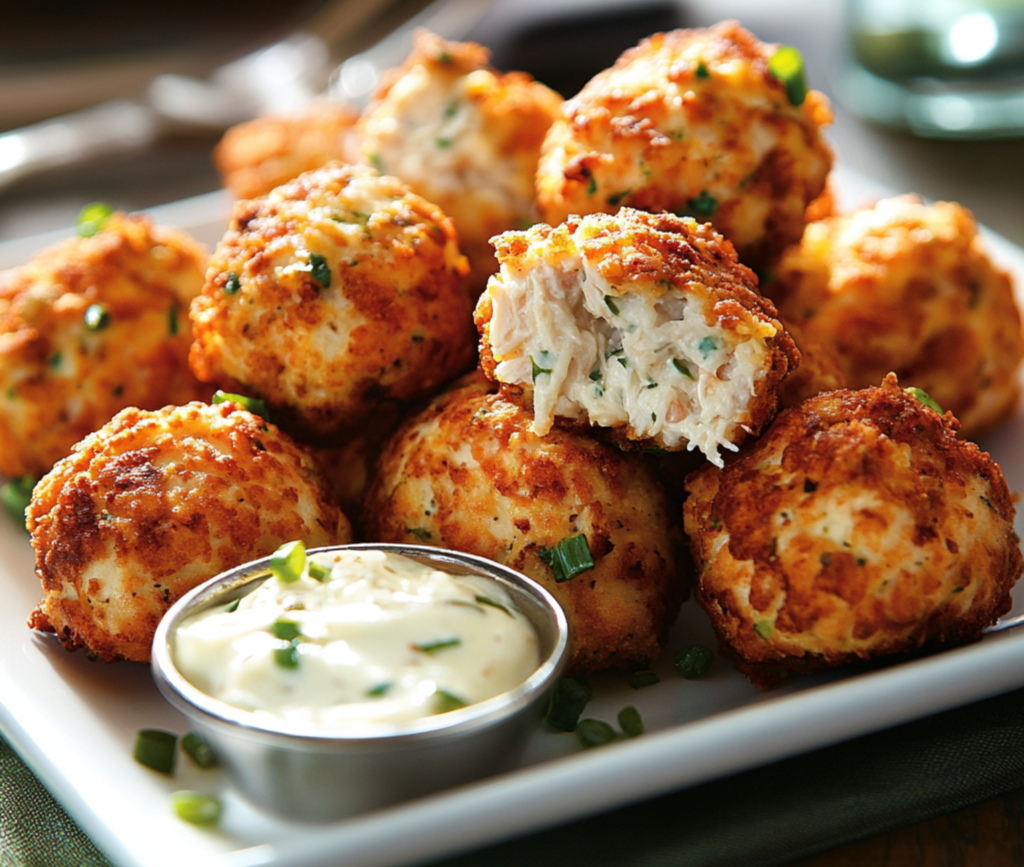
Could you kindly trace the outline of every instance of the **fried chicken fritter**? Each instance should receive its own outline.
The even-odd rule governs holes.
[[[153,225],[146,216],[114,214],[93,237],[75,237],[37,255],[24,266],[0,273],[0,473],[9,476],[42,476],[80,440],[129,405],[153,409],[169,404],[210,397],[210,389],[197,381],[189,369],[187,358],[192,336],[187,314],[189,302],[201,291],[206,250],[183,232]]]
[[[1024,354],[1021,321],[1009,276],[997,269],[986,255],[971,214],[955,203],[922,204],[914,195],[880,201],[874,207],[809,224],[799,245],[788,250],[775,267],[778,279],[762,287],[778,303],[780,312],[810,339],[832,347],[843,364],[850,387],[858,388],[879,382],[888,371],[895,371],[903,384],[918,386],[961,421],[961,434],[971,440],[1009,416],[1018,402],[1020,387],[1017,373]]]
[[[533,432],[546,436],[556,418],[612,429],[622,445],[658,446],[670,450],[697,448],[720,465],[719,447],[734,449],[747,435],[756,435],[774,416],[781,382],[800,356],[778,319],[772,303],[760,295],[753,272],[738,263],[732,245],[706,224],[668,214],[651,214],[624,207],[616,216],[597,214],[571,220],[555,229],[541,223],[526,232],[508,232],[494,240],[502,267],[479,300],[475,316],[481,335],[481,363],[487,374],[534,411]]]
[[[352,107],[321,101],[311,106],[307,113],[294,117],[262,117],[234,126],[227,131],[213,152],[213,160],[227,188],[239,199],[253,198],[267,193],[304,172],[316,169],[333,160],[346,160],[353,147],[349,142],[358,115]]]
[[[534,177],[544,136],[560,110],[562,97],[521,71],[503,75],[488,65],[489,51],[476,43],[448,42],[429,32],[419,31],[411,57],[386,79],[358,125],[363,156],[380,170],[401,178],[417,193],[441,207],[454,221],[462,251],[468,256],[472,270],[470,285],[474,301],[497,266],[489,240],[493,235],[534,223]]]
[[[699,576],[695,595],[737,666],[757,687],[769,687],[789,671],[808,672],[861,659],[912,652],[931,644],[953,645],[972,641],[1011,606],[1010,592],[1022,569],[1022,555],[1014,528],[1014,507],[1000,468],[973,444],[956,439],[956,421],[948,414],[943,418],[903,390],[891,373],[881,387],[825,393],[781,414],[767,433],[723,469],[707,468],[688,477],[685,525]]]
[[[577,96],[564,103],[563,117],[554,123],[545,139],[537,175],[538,208],[545,221],[555,224],[574,214],[615,211],[622,205],[656,212],[666,210],[708,220],[735,245],[743,263],[761,266],[801,237],[806,207],[823,191],[833,156],[820,131],[832,121],[826,97],[811,90],[799,105],[791,105],[786,86],[769,71],[769,61],[778,46],[763,44],[733,21],[710,28],[656,34],[623,54],[613,67],[595,76]]]
[[[683,591],[677,578],[664,494],[638,455],[625,454],[579,433],[557,429],[543,439],[530,431],[530,415],[490,390],[494,388],[478,373],[466,378],[401,427],[384,452],[364,510],[368,540],[428,544],[485,556],[526,573],[552,593],[565,610],[571,632],[570,667],[575,672],[597,671],[608,667],[649,663],[659,655],[661,639],[677,615]],[[561,583],[541,555],[567,538],[584,534],[595,567]]]
[[[229,568],[271,553],[284,542],[302,538],[310,547],[351,541],[350,525],[316,475],[313,461],[277,428],[230,402],[212,406],[196,402],[152,412],[129,408],[77,445],[35,488],[27,516],[45,597],[29,620],[32,627],[54,633],[69,650],[82,648],[104,660],[149,661],[153,634],[163,614],[188,590]]]
[[[340,435],[357,433],[358,426],[383,404],[428,396],[447,380],[464,371],[474,355],[474,336],[469,302],[460,283],[467,270],[450,220],[435,206],[413,194],[396,178],[379,175],[371,168],[332,163],[274,190],[267,197],[238,203],[230,227],[212,259],[203,293],[190,309],[195,337],[190,359],[196,375],[225,389],[266,399],[280,425],[301,440],[329,441]]]

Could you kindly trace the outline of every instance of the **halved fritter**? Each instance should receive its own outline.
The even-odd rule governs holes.
[[[494,240],[502,267],[479,300],[475,316],[481,335],[481,362],[486,373],[535,414],[532,431],[545,436],[557,419],[611,429],[623,445],[655,446],[671,450],[697,448],[720,465],[719,447],[733,450],[745,437],[757,434],[775,415],[779,388],[788,371],[799,363],[799,353],[776,317],[775,307],[758,293],[756,276],[738,262],[732,245],[706,224],[668,214],[651,214],[624,208],[618,214],[575,217],[555,229],[541,223],[526,232],[508,232]]]
[[[571,633],[570,667],[575,672],[595,671],[614,666],[647,665],[659,655],[662,638],[676,617],[682,597],[664,495],[639,454],[626,454],[580,433],[557,429],[542,438],[531,431],[531,415],[499,395],[479,372],[464,379],[400,428],[382,455],[364,510],[367,540],[427,544],[478,554],[522,571],[550,591],[565,610]],[[573,564],[591,557],[594,566],[569,574],[561,570],[559,551],[567,544]]]
[[[1000,468],[973,444],[956,438],[956,419],[936,413],[900,387],[891,373],[881,387],[825,393],[783,412],[765,434],[723,469],[707,468],[688,477],[685,525],[698,573],[696,598],[708,615],[725,650],[754,684],[767,688],[790,672],[808,672],[859,660],[903,654],[933,645],[955,645],[979,639],[982,630],[1011,608],[1011,590],[1022,571],[1022,555],[1014,527],[1015,508]]]

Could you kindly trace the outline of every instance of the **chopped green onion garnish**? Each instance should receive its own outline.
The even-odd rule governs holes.
[[[300,626],[297,622],[283,618],[280,618],[273,623],[270,630],[275,637],[282,640],[291,641],[297,638],[302,634]]]
[[[228,294],[236,294],[241,288],[240,280],[236,272],[229,272],[228,277],[223,287],[223,291]]]
[[[597,188],[596,179],[591,175],[587,191],[587,195],[590,196],[596,192]]]
[[[628,358],[624,357],[620,357],[616,359],[624,369],[628,366]]]
[[[178,334],[179,328],[178,312],[176,304],[172,304],[168,312],[168,331],[169,335],[174,336]]]
[[[707,360],[711,353],[717,350],[717,345],[714,339],[710,337],[704,337],[697,347],[702,354],[702,360]]]
[[[306,563],[306,552],[304,544],[300,539],[280,546],[271,557],[270,564],[270,570],[273,576],[283,583],[292,583],[301,579]]]
[[[687,203],[689,214],[695,217],[701,217],[709,220],[715,212],[718,206],[718,202],[716,198],[708,193],[706,190],[702,190],[697,197],[689,199]]]
[[[96,202],[85,206],[79,214],[76,221],[78,234],[82,237],[91,237],[101,230],[107,220],[113,213],[113,208],[104,203]]]
[[[264,400],[218,390],[214,394],[212,402],[215,405],[229,401],[237,404],[253,414],[261,417],[267,421],[271,421],[269,410]]]
[[[84,320],[87,330],[95,332],[105,329],[111,324],[111,316],[106,306],[98,303],[89,306],[85,311]]]
[[[613,315],[619,315],[619,309],[613,297],[606,295],[604,298],[606,304]]]
[[[640,714],[635,707],[630,705],[623,708],[618,713],[617,718],[620,726],[628,738],[635,738],[644,733],[644,728],[642,719]]]
[[[182,749],[199,768],[208,769],[215,767],[218,763],[216,756],[202,737],[196,732],[191,732],[182,737],[181,744]]]
[[[453,637],[423,644],[417,644],[413,645],[417,651],[430,655],[432,655],[442,650],[455,647],[461,645],[461,638]]]
[[[544,374],[551,374],[554,368],[547,368],[541,367],[531,354],[530,358],[532,367],[532,377],[534,382],[538,376]],[[541,353],[542,359],[546,361],[543,357],[549,354],[545,351]]]
[[[4,505],[13,517],[24,527],[26,520],[25,513],[30,503],[33,490],[37,480],[31,476],[22,476],[10,479],[0,487],[0,496]]]
[[[308,575],[315,580],[323,582],[328,579],[331,573],[331,569],[315,561],[309,560],[307,567]]]
[[[709,71],[706,65],[703,61],[700,61],[697,66],[696,71],[696,78],[701,79],[706,79],[710,77]]]
[[[673,358],[671,362],[673,367],[681,374],[692,380],[695,379],[694,375],[686,364],[678,359]]]
[[[391,688],[392,684],[389,682],[384,682],[366,691],[365,695],[368,697],[378,697],[382,696]]]
[[[437,58],[439,62],[444,63],[451,63],[453,59],[452,55],[447,51],[442,50],[439,54]]]
[[[239,608],[240,599],[236,599],[231,602],[225,607],[225,613],[234,613]]]
[[[316,253],[309,254],[310,275],[324,288],[329,288],[331,280],[331,270],[324,256]]]
[[[714,661],[714,653],[707,647],[700,645],[689,645],[676,652],[673,658],[673,662],[676,672],[682,677],[689,680],[698,679],[708,671]]]
[[[452,143],[452,139],[439,137],[435,139],[435,145],[440,149],[446,149],[451,147]]]
[[[799,50],[791,46],[784,45],[779,47],[769,60],[768,71],[784,85],[791,105],[798,106],[803,103],[808,92],[808,86],[803,59]]]
[[[599,720],[591,719],[584,719],[579,722],[575,729],[576,738],[582,746],[587,749],[604,745],[616,739],[616,734],[614,730],[609,724]]]
[[[466,702],[460,698],[444,690],[438,689],[434,694],[435,705],[437,709],[435,712],[439,714],[457,710],[467,706]]]
[[[629,683],[630,687],[636,690],[659,683],[661,678],[654,672],[649,670],[644,670],[632,674],[629,678]]]
[[[607,204],[613,207],[617,207],[624,198],[629,195],[632,191],[631,189],[627,189],[618,193],[610,195],[606,199]]]
[[[551,549],[541,549],[538,553],[541,559],[552,569],[556,582],[561,583],[567,581],[588,570],[594,568],[595,564],[585,534],[565,538]]]
[[[920,388],[911,386],[904,390],[916,399],[921,403],[941,415],[945,413],[939,404]]]
[[[51,369],[57,369],[61,366],[63,358],[62,353],[58,351],[53,354],[48,360],[48,364]]]
[[[379,154],[373,153],[366,156],[371,164],[379,173],[384,174],[384,169],[383,162]]]
[[[293,669],[297,668],[299,663],[298,644],[298,639],[292,639],[287,647],[275,649],[274,654],[275,663],[279,666],[286,669]]]
[[[580,715],[594,694],[588,682],[580,677],[566,677],[558,680],[551,691],[545,720],[551,727],[564,731],[573,731],[576,727]]]
[[[222,812],[222,805],[219,799],[214,796],[191,790],[181,790],[170,795],[172,808],[176,816],[184,821],[198,825],[212,825],[218,822]]]
[[[414,536],[422,542],[426,542],[432,539],[432,532],[424,528],[416,527],[414,528],[406,528],[406,532]]]
[[[511,611],[504,605],[488,597],[481,595],[475,595],[474,599],[477,603],[498,609],[502,611],[512,618],[514,616]]]
[[[177,740],[177,735],[166,731],[154,729],[144,729],[137,732],[133,755],[137,762],[156,771],[169,774],[173,772],[175,764]]]
[[[766,620],[757,622],[754,626],[754,630],[757,635],[764,640],[770,640],[773,634],[774,628],[772,621]]]
[[[596,368],[589,374],[589,378],[593,381],[600,382],[603,376],[602,372],[600,368]]]

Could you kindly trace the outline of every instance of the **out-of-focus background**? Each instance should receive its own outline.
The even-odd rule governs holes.
[[[1024,245],[1024,140],[1012,135],[1024,127],[1024,2],[1016,0],[856,0],[845,3],[792,0],[449,0],[444,35],[472,38],[492,47],[496,67],[525,69],[568,97],[627,47],[656,30],[736,18],[763,39],[795,45],[803,52],[812,86],[831,96],[836,115],[830,136],[843,163],[898,191],[915,191],[928,198],[957,200],[972,209],[979,221]],[[258,0],[213,3],[189,0],[148,11],[124,0],[44,0],[8,9],[0,36],[0,132],[115,99],[152,106],[155,93],[164,110],[158,131],[125,127],[151,144],[130,152],[109,144],[87,161],[48,170],[0,185],[0,241],[70,225],[83,204],[100,199],[122,209],[140,209],[216,189],[220,184],[209,155],[227,123],[259,109],[259,100],[203,91],[203,80],[224,84],[233,74],[215,70],[264,46],[285,40],[284,69],[299,56],[307,91],[326,86],[328,73],[341,59],[370,46],[427,4],[422,0],[301,0],[288,4]],[[262,103],[286,105],[296,89],[281,86]],[[15,144],[0,137],[0,172]],[[295,33],[314,33],[325,46],[295,37]],[[935,138],[917,137],[907,127],[915,128]],[[867,120],[868,114],[895,128]]]

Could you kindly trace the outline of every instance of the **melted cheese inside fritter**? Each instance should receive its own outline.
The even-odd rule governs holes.
[[[485,338],[494,361],[493,376],[498,382],[532,387],[535,432],[544,436],[557,418],[581,419],[602,427],[628,427],[630,439],[649,440],[666,449],[697,448],[720,466],[719,448],[736,450],[735,442],[754,426],[753,409],[776,366],[772,339],[785,334],[777,321],[736,303],[726,301],[704,270],[673,254],[673,247],[693,241],[692,254],[698,247],[714,249],[721,257],[709,255],[708,268],[742,281],[750,275],[716,247],[722,239],[706,227],[668,215],[653,217],[625,209],[616,218],[593,216],[554,231],[540,226],[520,238],[536,248],[513,260],[515,239],[498,245],[503,268],[491,281],[477,314],[478,324],[489,317]],[[642,262],[643,249],[661,245],[660,253]],[[606,256],[618,257],[624,267],[607,267]],[[617,233],[619,249],[610,250],[612,233]]]

